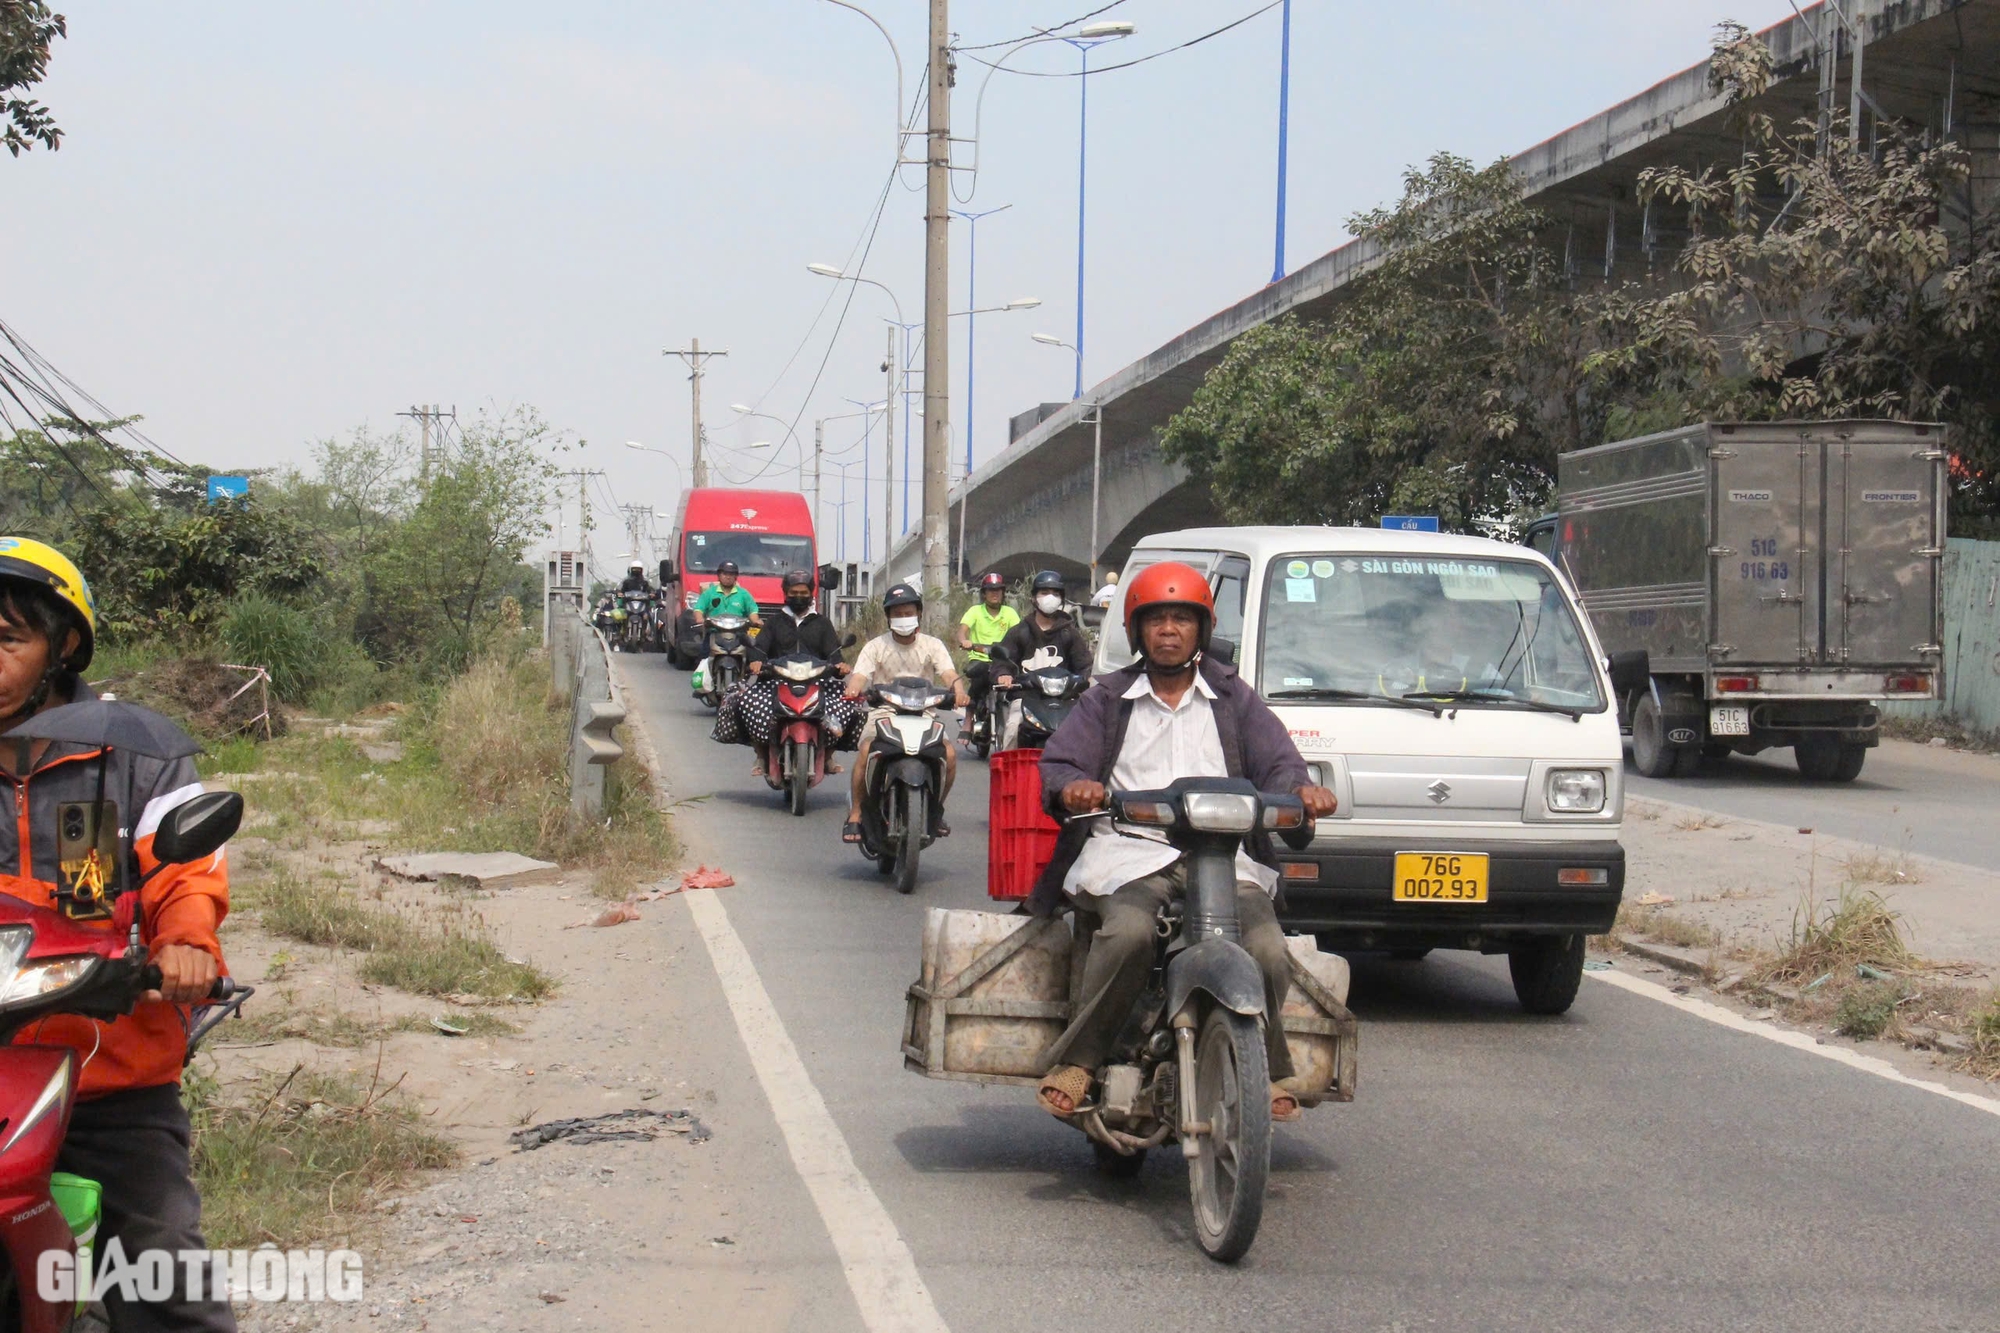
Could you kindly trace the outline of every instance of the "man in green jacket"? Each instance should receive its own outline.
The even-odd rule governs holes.
[[[716,570],[718,582],[707,586],[700,594],[692,610],[697,628],[703,627],[710,615],[741,616],[760,628],[762,623],[755,600],[738,582],[739,569],[735,561],[724,561]]]

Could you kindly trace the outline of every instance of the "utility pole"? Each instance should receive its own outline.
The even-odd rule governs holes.
[[[947,519],[949,480],[949,245],[950,99],[954,73],[949,47],[948,0],[929,0],[929,110],[927,168],[924,403],[923,582],[930,633],[944,635],[949,612],[948,573],[950,552]]]
[[[663,349],[663,354],[680,357],[691,370],[690,381],[692,388],[692,485],[698,488],[707,486],[707,470],[703,447],[703,431],[701,411],[701,382],[704,374],[703,365],[705,359],[728,355],[727,351],[702,351],[698,338],[693,338],[688,349]]]
[[[433,455],[435,430],[435,449],[441,454],[447,442],[444,423],[448,419],[456,424],[456,406],[447,415],[437,403],[426,406],[418,405],[395,415],[414,419],[420,423],[420,479],[425,485],[429,481]]]
[[[893,327],[888,330],[887,349],[884,365],[887,378],[887,396],[884,401],[885,439],[885,478],[883,531],[885,536],[884,559],[884,577],[887,578],[887,564],[894,544],[895,532],[894,522],[895,456],[894,407],[898,390],[898,360],[896,344],[896,331]]]
[[[576,480],[578,489],[577,496],[579,508],[579,549],[583,558],[583,565],[586,588],[591,568],[589,537],[591,527],[587,486],[589,478],[606,476],[603,471],[578,469],[562,474]]]
[[[632,559],[645,563],[641,550],[644,539],[644,530],[649,526],[651,514],[651,506],[637,505],[625,505],[620,507],[625,516]]]
[[[812,512],[815,536],[822,530],[821,497],[821,468],[824,438],[824,420],[816,420],[814,431],[813,470],[813,503]],[[841,535],[844,546],[844,509],[842,515],[843,529]]]

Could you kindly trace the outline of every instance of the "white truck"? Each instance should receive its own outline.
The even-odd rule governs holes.
[[[1567,1010],[1581,981],[1586,936],[1609,931],[1624,885],[1621,737],[1602,654],[1566,583],[1544,557],[1524,546],[1469,537],[1345,528],[1241,527],[1170,532],[1143,539],[1129,557],[1100,637],[1097,671],[1117,670],[1134,657],[1123,630],[1124,591],[1140,568],[1171,559],[1205,572],[1217,600],[1216,645],[1282,718],[1318,781],[1335,792],[1340,806],[1307,850],[1283,856],[1280,920],[1329,949],[1377,949],[1411,960],[1439,947],[1507,954],[1518,1000],[1533,1013]]]
[[[1808,780],[1854,780],[1879,738],[1879,701],[1937,699],[1942,685],[1941,559],[1944,551],[1946,458],[1936,426],[1887,420],[1700,425],[1578,451],[1560,457],[1557,513],[1531,526],[1527,539],[1571,578],[1610,657],[1636,769],[1649,777],[1689,776],[1708,758],[1789,746]]]

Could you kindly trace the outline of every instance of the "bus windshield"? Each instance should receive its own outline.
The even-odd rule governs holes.
[[[691,573],[712,573],[725,561],[735,561],[742,576],[780,576],[794,569],[812,569],[812,539],[801,534],[726,532],[689,532],[685,538],[685,568]]]
[[[1266,697],[1345,699],[1415,695],[1451,698],[1456,706],[1546,706],[1593,712],[1605,707],[1588,643],[1567,600],[1546,568],[1528,561],[1439,558],[1416,555],[1304,554],[1270,561],[1259,660],[1259,687]]]

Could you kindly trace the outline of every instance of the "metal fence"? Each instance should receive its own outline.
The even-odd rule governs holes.
[[[1909,717],[1949,716],[1967,728],[1984,732],[2000,732],[2000,542],[1951,538],[1943,560],[1944,655],[1945,688],[1942,698],[1936,702],[1885,704],[1886,715]]]
[[[600,632],[576,614],[555,614],[549,623],[549,644],[554,690],[571,701],[570,791],[573,811],[590,819],[602,818],[606,806],[606,769],[624,755],[613,730],[626,719],[626,710],[609,675],[609,649]]]

